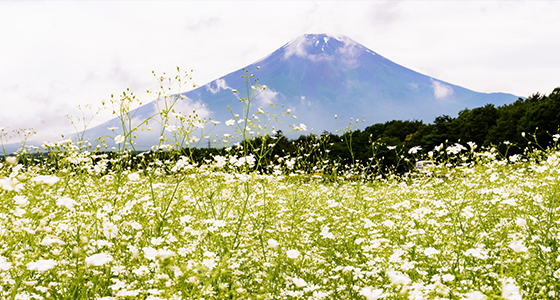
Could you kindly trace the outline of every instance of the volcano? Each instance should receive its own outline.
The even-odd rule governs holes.
[[[233,130],[224,124],[232,117],[232,112],[242,114],[242,105],[233,90],[238,90],[241,95],[247,89],[243,76],[246,70],[251,70],[259,84],[267,87],[252,103],[252,111],[270,108],[267,103],[277,103],[297,117],[296,121],[289,117],[275,129],[287,130],[286,124],[305,124],[307,128],[319,133],[325,131],[333,132],[347,125],[350,119],[366,121],[358,123],[358,127],[394,120],[421,120],[427,123],[442,115],[456,116],[462,109],[479,107],[488,104],[501,105],[511,103],[519,98],[515,95],[503,93],[480,93],[417,72],[397,64],[345,36],[336,37],[325,34],[306,34],[289,42],[269,55],[252,64],[183,94],[175,109],[186,115],[195,109],[199,115],[220,122],[211,134],[222,134]],[[121,122],[116,118],[86,131],[85,137],[91,139],[106,135],[113,136],[119,133],[106,129],[120,126]],[[134,113],[138,122],[157,111],[157,100],[137,109]],[[158,134],[139,134],[137,142],[138,148],[146,148],[157,143]]]

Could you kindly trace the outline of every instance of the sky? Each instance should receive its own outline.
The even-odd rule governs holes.
[[[191,80],[179,90],[186,91],[195,85],[202,85],[259,60],[300,35],[311,33],[325,33],[336,36],[344,35],[398,64],[434,78],[479,92],[504,92],[525,97],[536,93],[547,94],[560,84],[560,1],[240,1],[0,1],[0,126],[7,131],[32,128],[37,134],[35,138],[60,141],[60,135],[76,132],[67,115],[75,121],[82,113],[75,107],[89,105],[96,110],[114,94],[120,94],[128,88],[145,103],[154,99],[145,90],[158,90],[159,85],[152,74],[175,76],[177,67],[184,71],[190,71]],[[89,126],[94,126],[115,117],[107,109],[94,116]]]

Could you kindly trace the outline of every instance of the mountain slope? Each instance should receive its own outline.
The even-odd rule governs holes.
[[[427,76],[398,65],[347,37],[334,37],[324,34],[307,34],[294,39],[264,58],[244,68],[253,72],[267,88],[251,105],[254,112],[260,107],[267,111],[267,102],[282,104],[285,109],[290,109],[298,120],[286,119],[282,129],[287,130],[286,123],[303,123],[317,132],[326,131],[332,132],[346,126],[350,118],[367,120],[361,126],[393,120],[422,120],[430,124],[436,117],[446,114],[454,116],[462,109],[479,107],[489,103],[499,106],[514,101],[519,97],[509,94],[501,93],[480,93]],[[226,75],[194,90],[182,94],[185,98],[177,105],[177,110],[187,114],[194,109],[202,116],[221,122],[211,134],[223,134],[232,130],[223,123],[232,117],[229,107],[236,113],[242,114],[242,105],[231,89],[237,89],[242,95],[245,88],[245,81],[240,77],[246,72],[242,69]],[[87,131],[85,137],[90,140],[103,135],[115,136],[107,127],[119,127],[120,123],[116,118]],[[157,112],[156,102],[151,102],[139,108],[135,115],[139,121]],[[144,149],[157,143],[158,133],[138,135],[138,147]],[[333,119],[336,114],[339,120]],[[258,65],[260,70],[254,70]]]

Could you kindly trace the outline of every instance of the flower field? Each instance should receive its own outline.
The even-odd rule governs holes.
[[[439,149],[442,155],[454,156],[427,171],[373,178],[325,177],[321,174],[309,175],[282,166],[273,172],[250,171],[242,166],[251,162],[250,158],[218,157],[204,164],[195,164],[186,158],[145,160],[135,165],[127,165],[128,157],[111,158],[104,154],[72,151],[60,152],[56,159],[38,160],[33,164],[20,165],[15,157],[8,157],[0,167],[0,291],[2,299],[497,299],[555,299],[560,296],[560,221],[559,152],[557,148],[529,153],[524,160],[517,156],[504,159],[492,151],[456,151],[450,147]]]

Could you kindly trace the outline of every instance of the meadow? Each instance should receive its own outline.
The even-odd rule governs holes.
[[[358,166],[328,168],[335,162],[324,161],[323,167],[312,171],[300,169],[310,157],[274,157],[272,164],[260,165],[262,150],[232,147],[230,154],[199,162],[173,151],[173,147],[157,147],[132,158],[130,148],[123,147],[136,134],[123,122],[123,134],[113,137],[118,147],[112,154],[78,141],[67,140],[44,145],[46,155],[34,158],[24,151],[6,158],[0,165],[0,298],[5,299],[430,299],[557,299],[560,294],[560,225],[559,148],[556,143],[549,148],[528,150],[522,155],[504,156],[493,147],[483,148],[469,142],[468,147],[458,144],[440,145],[426,153],[413,153],[417,160],[434,160],[434,166],[425,170],[402,173],[371,174]],[[230,124],[238,124],[243,140],[250,124],[249,105],[253,96],[245,99],[247,109]]]

